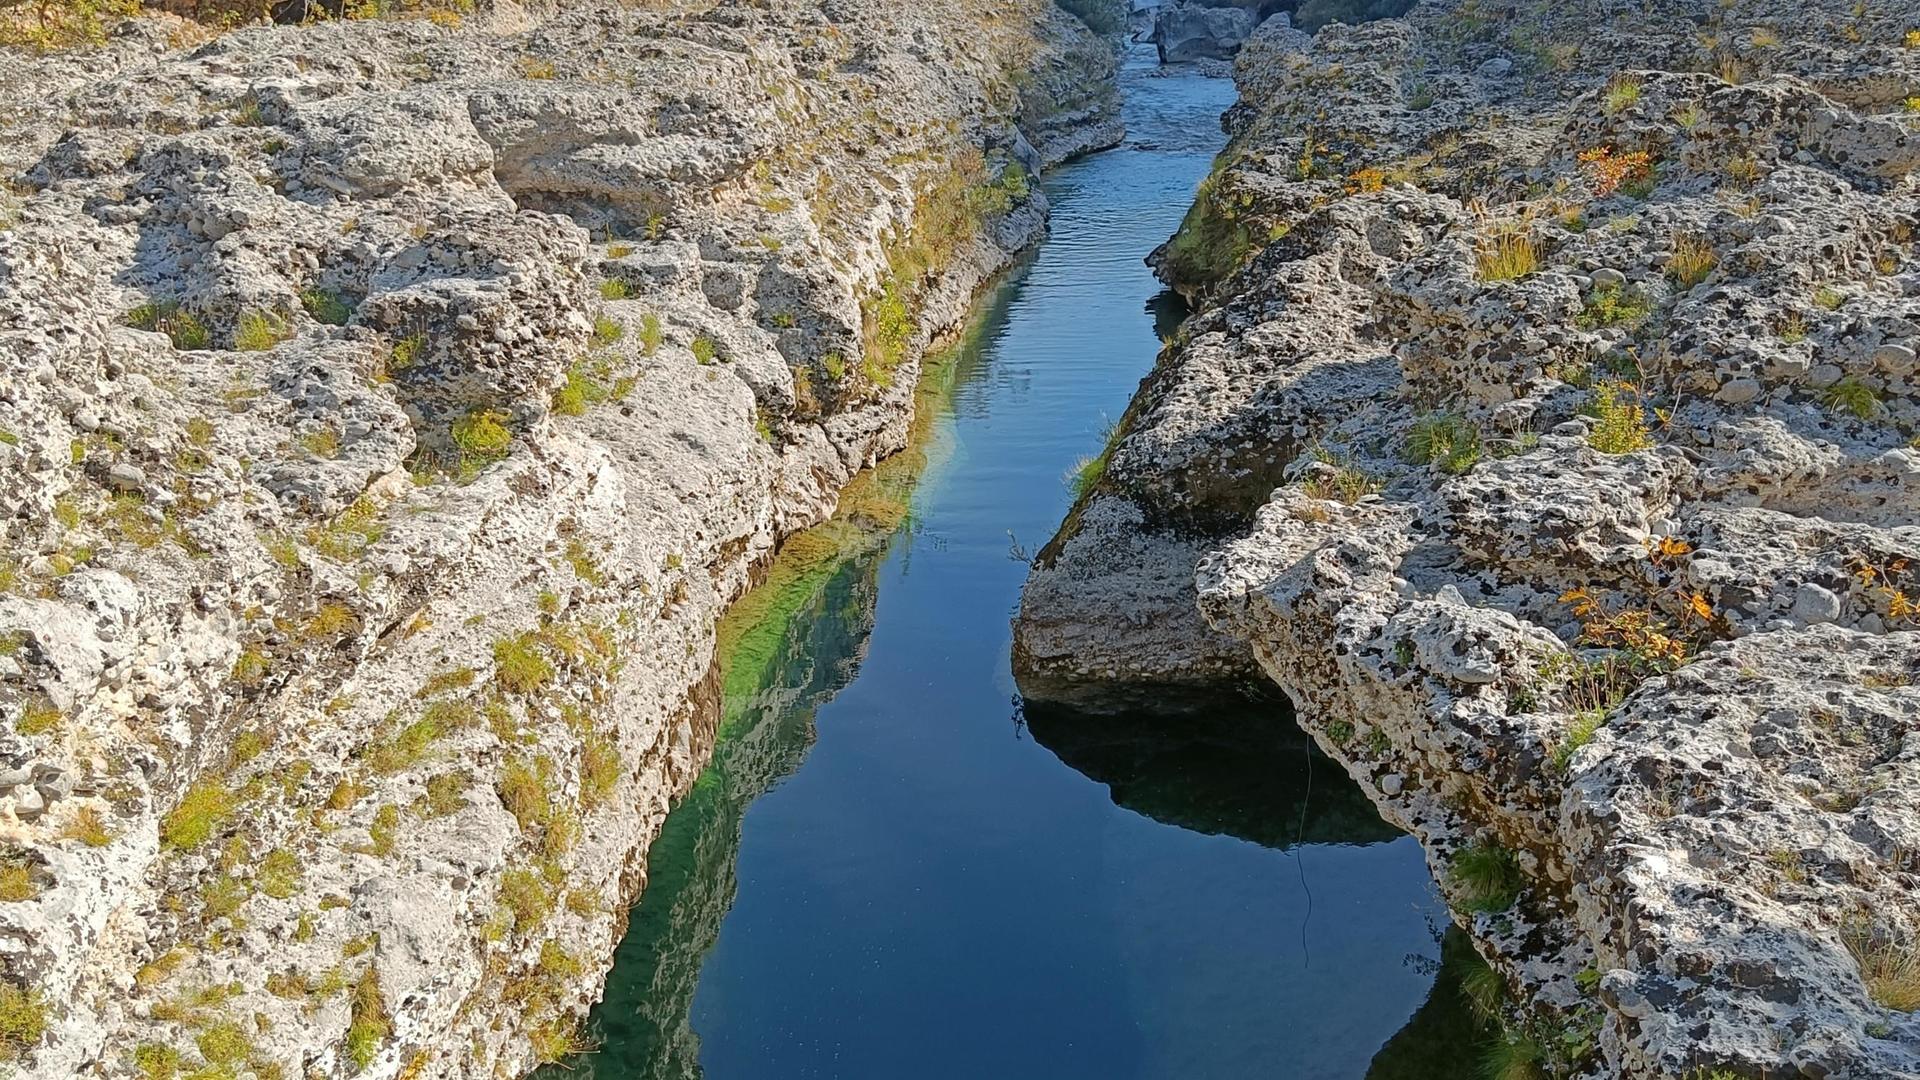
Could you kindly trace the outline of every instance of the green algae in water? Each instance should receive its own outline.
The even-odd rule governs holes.
[[[716,629],[722,687],[721,716],[713,756],[649,850],[647,883],[629,919],[601,1005],[591,1015],[588,1034],[593,1044],[619,1047],[617,1061],[590,1054],[537,1074],[547,1080],[564,1076],[693,1080],[700,1076],[699,1041],[689,1021],[701,967],[735,895],[737,855],[745,809],[799,766],[813,743],[814,710],[850,680],[873,621],[879,569],[896,537],[912,527],[912,496],[917,481],[950,445],[939,423],[948,415],[953,392],[979,369],[981,330],[1005,301],[1003,284],[984,297],[961,339],[924,360],[907,447],[856,477],[843,491],[833,519],[788,538],[768,567],[764,581],[734,603]]]

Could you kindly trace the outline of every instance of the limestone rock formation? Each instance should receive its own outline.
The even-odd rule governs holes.
[[[1920,1077],[1920,731],[1911,684],[1920,668],[1920,450],[1920,274],[1913,232],[1920,223],[1920,12],[1907,4],[1695,2],[1545,4],[1516,0],[1428,0],[1402,18],[1305,34],[1263,27],[1239,53],[1230,146],[1178,236],[1154,256],[1159,273],[1203,306],[1161,356],[1109,450],[1104,474],[1036,564],[1015,634],[1023,688],[1062,697],[1115,676],[1150,683],[1267,674],[1295,700],[1303,724],[1426,850],[1437,881],[1506,989],[1504,1054],[1563,1077]]]
[[[1163,63],[1180,63],[1208,59],[1228,59],[1234,55],[1254,29],[1258,21],[1257,12],[1241,6],[1198,3],[1189,0],[1179,0],[1162,6],[1155,11],[1150,39]]]
[[[211,33],[165,16],[129,21],[98,49],[0,55],[0,153],[15,183],[0,195],[0,501],[7,511],[0,589],[0,1054],[23,1077],[159,1075],[204,1068],[261,1076],[507,1076],[572,1049],[573,1023],[597,992],[652,837],[712,745],[714,621],[781,537],[830,513],[841,485],[904,441],[922,350],[960,319],[977,286],[1045,228],[1034,170],[1115,138],[1111,47],[1047,0],[904,5],[878,0],[774,0],[757,4],[594,3]]]

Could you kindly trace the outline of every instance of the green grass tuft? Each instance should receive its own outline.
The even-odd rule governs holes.
[[[1121,440],[1120,426],[1117,422],[1108,424],[1102,435],[1102,449],[1095,455],[1081,458],[1067,477],[1068,483],[1077,501],[1084,500],[1100,483]]]
[[[239,351],[267,351],[290,336],[290,331],[284,320],[266,311],[251,310],[241,313],[234,332],[233,347]]]
[[[1461,893],[1461,904],[1467,911],[1489,913],[1505,911],[1516,901],[1525,883],[1515,853],[1491,841],[1479,841],[1462,849],[1455,854],[1451,869],[1452,880]]]
[[[0,983],[0,1060],[15,1057],[39,1044],[47,1029],[49,1008],[45,999],[37,990],[18,987],[7,983]]]
[[[358,1070],[367,1068],[378,1054],[380,1046],[391,1033],[391,1022],[379,987],[375,969],[370,965],[355,984],[350,1004],[350,1024],[345,1043],[346,1054]]]
[[[1431,414],[1416,421],[1409,429],[1405,447],[1407,460],[1412,464],[1436,466],[1449,475],[1459,475],[1471,470],[1481,455],[1481,438],[1479,430],[1456,414]]]
[[[304,289],[300,294],[300,301],[305,311],[318,322],[328,325],[345,325],[353,315],[353,307],[338,293],[315,286]]]
[[[176,806],[162,818],[160,830],[163,845],[182,850],[191,850],[206,842],[231,816],[235,808],[234,796],[216,780],[203,780],[191,786]]]
[[[1852,376],[1846,376],[1823,391],[1822,400],[1828,408],[1849,414],[1863,421],[1871,420],[1878,416],[1883,407],[1879,395],[1874,389]]]
[[[201,350],[209,347],[211,335],[205,325],[194,314],[183,309],[176,301],[148,302],[135,308],[124,317],[124,322],[133,328],[167,334],[176,350]]]
[[[556,672],[541,650],[539,634],[528,632],[513,637],[497,640],[493,645],[493,655],[496,667],[495,678],[502,688],[510,693],[528,695],[537,692],[549,682]]]

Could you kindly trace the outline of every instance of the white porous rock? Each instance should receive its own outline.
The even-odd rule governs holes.
[[[32,896],[0,905],[0,977],[45,1005],[46,1032],[4,1066],[18,1077],[136,1076],[135,1047],[177,1050],[181,1069],[310,1077],[519,1076],[567,1036],[597,996],[663,817],[706,763],[718,715],[715,624],[783,538],[830,515],[844,484],[906,441],[922,354],[957,329],[979,287],[1045,231],[1046,199],[1027,172],[1117,139],[1113,47],[1048,0],[907,5],[872,0],[775,0],[752,4],[481,4],[462,18],[348,20],[215,31],[163,15],[120,21],[99,48],[0,55],[0,156],[13,180],[0,209],[0,504],[7,507],[0,610],[0,865],[27,868]],[[248,1035],[246,1061],[208,1062],[198,1037],[216,1026]]]
[[[1920,51],[1904,48],[1911,10],[1818,0],[1785,22],[1759,0],[1662,0],[1646,5],[1480,5],[1426,0],[1402,18],[1322,29],[1307,46],[1254,36],[1236,60],[1241,99],[1225,118],[1232,143],[1182,231],[1150,261],[1199,311],[1176,335],[1129,410],[1104,475],[1035,564],[1015,630],[1020,684],[1034,698],[1112,693],[1099,672],[1163,682],[1199,648],[1225,658],[1234,639],[1387,818],[1418,838],[1458,921],[1510,991],[1503,1023],[1548,1033],[1553,1075],[1661,1080],[1710,1074],[1868,1079],[1920,1077],[1920,1021],[1877,981],[1920,945],[1920,697],[1920,501],[1915,500],[1920,391],[1911,380],[1920,302],[1911,236],[1920,225],[1920,120],[1899,104],[1920,79]],[[1181,589],[1140,585],[1142,552],[1170,561],[1198,549],[1193,586],[1208,627],[1184,649],[1165,639]],[[1480,895],[1454,869],[1465,848],[1507,852],[1517,875],[1513,897]],[[1535,265],[1502,261],[1521,235]]]

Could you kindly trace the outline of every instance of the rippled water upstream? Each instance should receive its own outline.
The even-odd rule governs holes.
[[[929,379],[918,447],[852,500],[865,510],[800,545],[728,629],[726,717],[716,758],[652,852],[649,879],[593,1025],[604,1046],[580,1066],[603,1078],[926,1080],[1042,1077],[1096,1080],[1372,1080],[1466,1076],[1465,1024],[1436,927],[1445,924],[1414,841],[1389,829],[1333,764],[1311,752],[1280,699],[1230,701],[1188,717],[1093,717],[1021,708],[1009,672],[1009,624],[1026,568],[1009,555],[1009,533],[1030,549],[1050,536],[1072,499],[1061,478],[1097,445],[1153,361],[1170,310],[1140,259],[1174,229],[1221,141],[1216,117],[1233,99],[1229,82],[1128,69],[1128,144],[1059,169],[1046,183],[1054,206],[1052,238],[985,302],[975,331]]]

